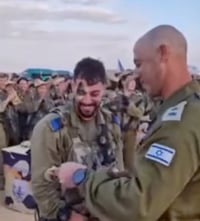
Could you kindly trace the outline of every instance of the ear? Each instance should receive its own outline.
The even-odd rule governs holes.
[[[162,62],[166,62],[168,60],[170,52],[169,49],[170,48],[166,45],[163,44],[159,46],[159,50],[160,58]]]

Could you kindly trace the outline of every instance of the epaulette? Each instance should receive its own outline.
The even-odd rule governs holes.
[[[53,113],[57,115],[57,116],[54,117],[50,122],[50,127],[53,132],[56,132],[60,130],[66,123],[68,119],[68,116],[70,112],[71,104],[67,103],[67,104],[63,106],[57,107],[51,110],[51,113]]]
[[[50,121],[50,127],[53,132],[55,132],[59,131],[62,127],[63,126],[61,117],[59,116],[54,118]]]
[[[185,106],[187,103],[187,101],[184,101],[180,103],[175,106],[171,107],[165,111],[162,117],[162,121],[181,121],[182,115],[185,108]]]

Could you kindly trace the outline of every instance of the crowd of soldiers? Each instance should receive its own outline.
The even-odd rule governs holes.
[[[15,75],[10,75],[6,73],[0,73],[0,111],[1,115],[0,120],[0,149],[10,146],[17,145],[26,140],[30,140],[31,135],[34,127],[38,121],[48,113],[49,113],[51,109],[59,105],[63,105],[68,98],[69,100],[68,92],[72,89],[70,88],[71,82],[71,76],[55,76],[47,81],[40,79],[29,80],[28,78]],[[2,157],[0,156],[1,160],[0,167],[0,189],[4,188],[3,187],[2,176]]]

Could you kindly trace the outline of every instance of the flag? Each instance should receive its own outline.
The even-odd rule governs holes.
[[[125,70],[120,60],[118,58],[118,67],[120,71],[121,72]]]

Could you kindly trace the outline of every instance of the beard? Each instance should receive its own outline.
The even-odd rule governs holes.
[[[76,105],[79,116],[84,119],[91,119],[96,113],[99,107],[99,104],[98,103],[86,104],[79,102],[81,103],[79,103]],[[89,109],[91,108],[92,110]],[[85,107],[85,111],[84,109]],[[88,111],[87,109],[88,107]]]

